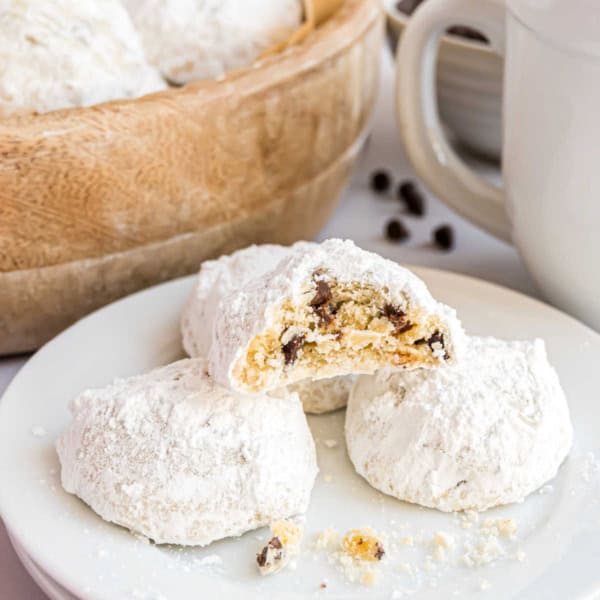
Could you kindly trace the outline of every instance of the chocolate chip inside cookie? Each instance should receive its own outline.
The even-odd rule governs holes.
[[[284,355],[286,365],[293,364],[296,360],[299,349],[303,346],[305,339],[305,335],[295,335],[285,344],[282,345],[282,351]]]

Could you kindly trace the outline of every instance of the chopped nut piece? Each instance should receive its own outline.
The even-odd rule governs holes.
[[[385,553],[383,546],[374,530],[370,528],[352,529],[344,536],[342,542],[342,548],[346,553],[356,559],[368,561],[377,561],[381,560]]]

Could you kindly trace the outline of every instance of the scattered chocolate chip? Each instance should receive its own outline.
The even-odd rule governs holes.
[[[455,487],[457,488],[467,483],[467,480],[463,479],[458,482]]]
[[[398,186],[397,193],[398,199],[402,201],[406,207],[408,213],[417,216],[423,216],[425,213],[425,200],[421,192],[413,181],[405,181]]]
[[[377,560],[381,560],[382,558],[385,554],[385,552],[382,545],[378,542],[377,541],[375,556]]]
[[[395,9],[407,15],[411,15],[422,2],[424,0],[400,0],[395,4]]]
[[[445,31],[449,34],[467,39],[472,41],[476,41],[484,43],[489,44],[489,41],[487,37],[478,31],[470,27],[466,26],[452,26]]]
[[[378,193],[384,193],[390,189],[391,183],[391,178],[388,172],[381,170],[379,170],[374,172],[371,176],[370,183],[372,190]]]
[[[387,238],[392,241],[404,241],[410,237],[410,233],[409,231],[402,222],[396,219],[392,219],[387,223],[385,231]]]
[[[316,283],[316,293],[310,303],[310,306],[315,307],[319,307],[324,304],[330,301],[332,296],[330,286],[326,281],[322,280],[318,280]]]
[[[286,344],[282,345],[282,351],[284,355],[286,365],[293,364],[296,360],[299,349],[304,345],[305,335],[294,335]]]
[[[324,582],[320,584],[320,589],[325,589],[327,588],[327,584]]]
[[[454,232],[453,228],[449,225],[442,225],[434,230],[433,235],[433,239],[435,244],[442,249],[447,250],[451,250],[454,246]]]

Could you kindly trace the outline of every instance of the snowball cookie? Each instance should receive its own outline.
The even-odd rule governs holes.
[[[490,338],[470,338],[464,360],[442,369],[405,372],[382,371],[374,375],[359,378],[349,398],[346,421],[346,438],[349,455],[358,473],[377,489],[400,499],[445,511],[480,510],[521,500],[555,476],[571,445],[572,431],[567,403],[556,373],[548,362],[543,341],[523,342],[508,342]]]
[[[192,293],[182,315],[181,326],[183,345],[187,353],[193,357],[204,357],[208,356],[212,340],[213,325],[219,314],[218,307],[221,301],[225,296],[246,286],[253,280],[274,269],[283,258],[289,256],[292,251],[291,247],[267,244],[263,245],[253,245],[217,259],[204,262],[196,279]],[[346,405],[349,392],[354,380],[351,375],[315,381],[308,379],[292,385],[291,389],[297,392],[303,404],[305,412],[314,413],[323,413],[339,409]]]
[[[62,468],[62,485],[67,492],[77,495],[104,519],[126,527],[159,543],[203,546],[221,538],[233,536],[306,511],[317,471],[315,447],[297,395],[293,393],[264,394],[259,398],[237,395],[214,384],[207,376],[204,360],[186,359],[143,375],[117,381],[105,388],[85,391],[71,404],[72,421],[56,444]]]
[[[217,78],[230,70],[249,67],[261,53],[278,43],[285,41],[302,24],[302,0],[123,0],[142,38],[147,56],[168,80],[177,84],[184,84],[196,80]]]
[[[287,389],[297,393],[302,402],[304,411],[311,414],[321,414],[334,411],[346,407],[350,391],[357,376],[351,375],[316,380],[306,379],[289,385]]]
[[[278,388],[307,378],[320,379],[341,375],[373,372],[385,366],[409,368],[443,365],[459,353],[464,334],[454,311],[435,301],[421,280],[399,264],[359,248],[350,241],[331,239],[321,243],[299,242],[292,247],[289,255],[279,262],[274,269],[221,299],[214,325],[208,359],[209,373],[222,385],[241,392],[255,392]]]
[[[117,98],[130,98],[163,89],[167,86],[156,69],[146,62],[140,39],[126,11],[119,0],[24,0],[0,0],[0,116],[21,112],[45,112],[63,108],[91,105]]]

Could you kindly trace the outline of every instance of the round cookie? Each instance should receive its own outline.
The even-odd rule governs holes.
[[[214,79],[231,70],[250,67],[260,54],[277,44],[286,40],[300,26],[302,18],[301,0],[180,0],[125,0],[125,5],[142,37],[147,57],[171,83],[182,84],[197,80]]]
[[[222,298],[243,287],[276,267],[279,262],[290,255],[293,248],[279,245],[264,244],[250,246],[214,260],[205,261],[202,265],[190,298],[182,314],[181,327],[183,347],[191,357],[207,357],[211,346],[213,325],[218,315],[218,309]],[[306,413],[318,414],[333,411],[346,406],[349,393],[355,379],[352,375],[314,381],[307,379],[293,384],[288,388],[298,393]],[[308,247],[311,243],[299,243]]]
[[[136,97],[168,87],[157,71],[146,61],[140,39],[125,9],[119,0],[77,0],[0,0],[0,115],[37,112],[42,113],[63,108],[92,105],[112,99]]]
[[[472,337],[463,360],[444,368],[403,372],[384,370],[374,375],[361,377],[353,388],[348,404],[346,423],[346,438],[349,455],[358,473],[377,489],[402,500],[445,511],[480,510],[521,500],[555,476],[571,445],[572,430],[567,403],[556,373],[548,362],[543,341],[523,342],[508,342],[492,338]]]
[[[186,359],[143,375],[117,381],[103,389],[85,391],[71,403],[72,422],[58,440],[57,449],[62,467],[62,484],[66,491],[77,495],[105,520],[119,524],[160,543],[203,546],[215,540],[233,536],[306,511],[317,472],[315,446],[297,395],[290,392],[263,394],[260,398],[237,395],[216,385],[208,378],[203,359]]]
[[[308,379],[289,385],[287,389],[297,393],[302,402],[304,412],[312,414],[320,414],[334,411],[342,408],[346,406],[350,392],[357,376],[351,375],[323,379],[315,381]]]

